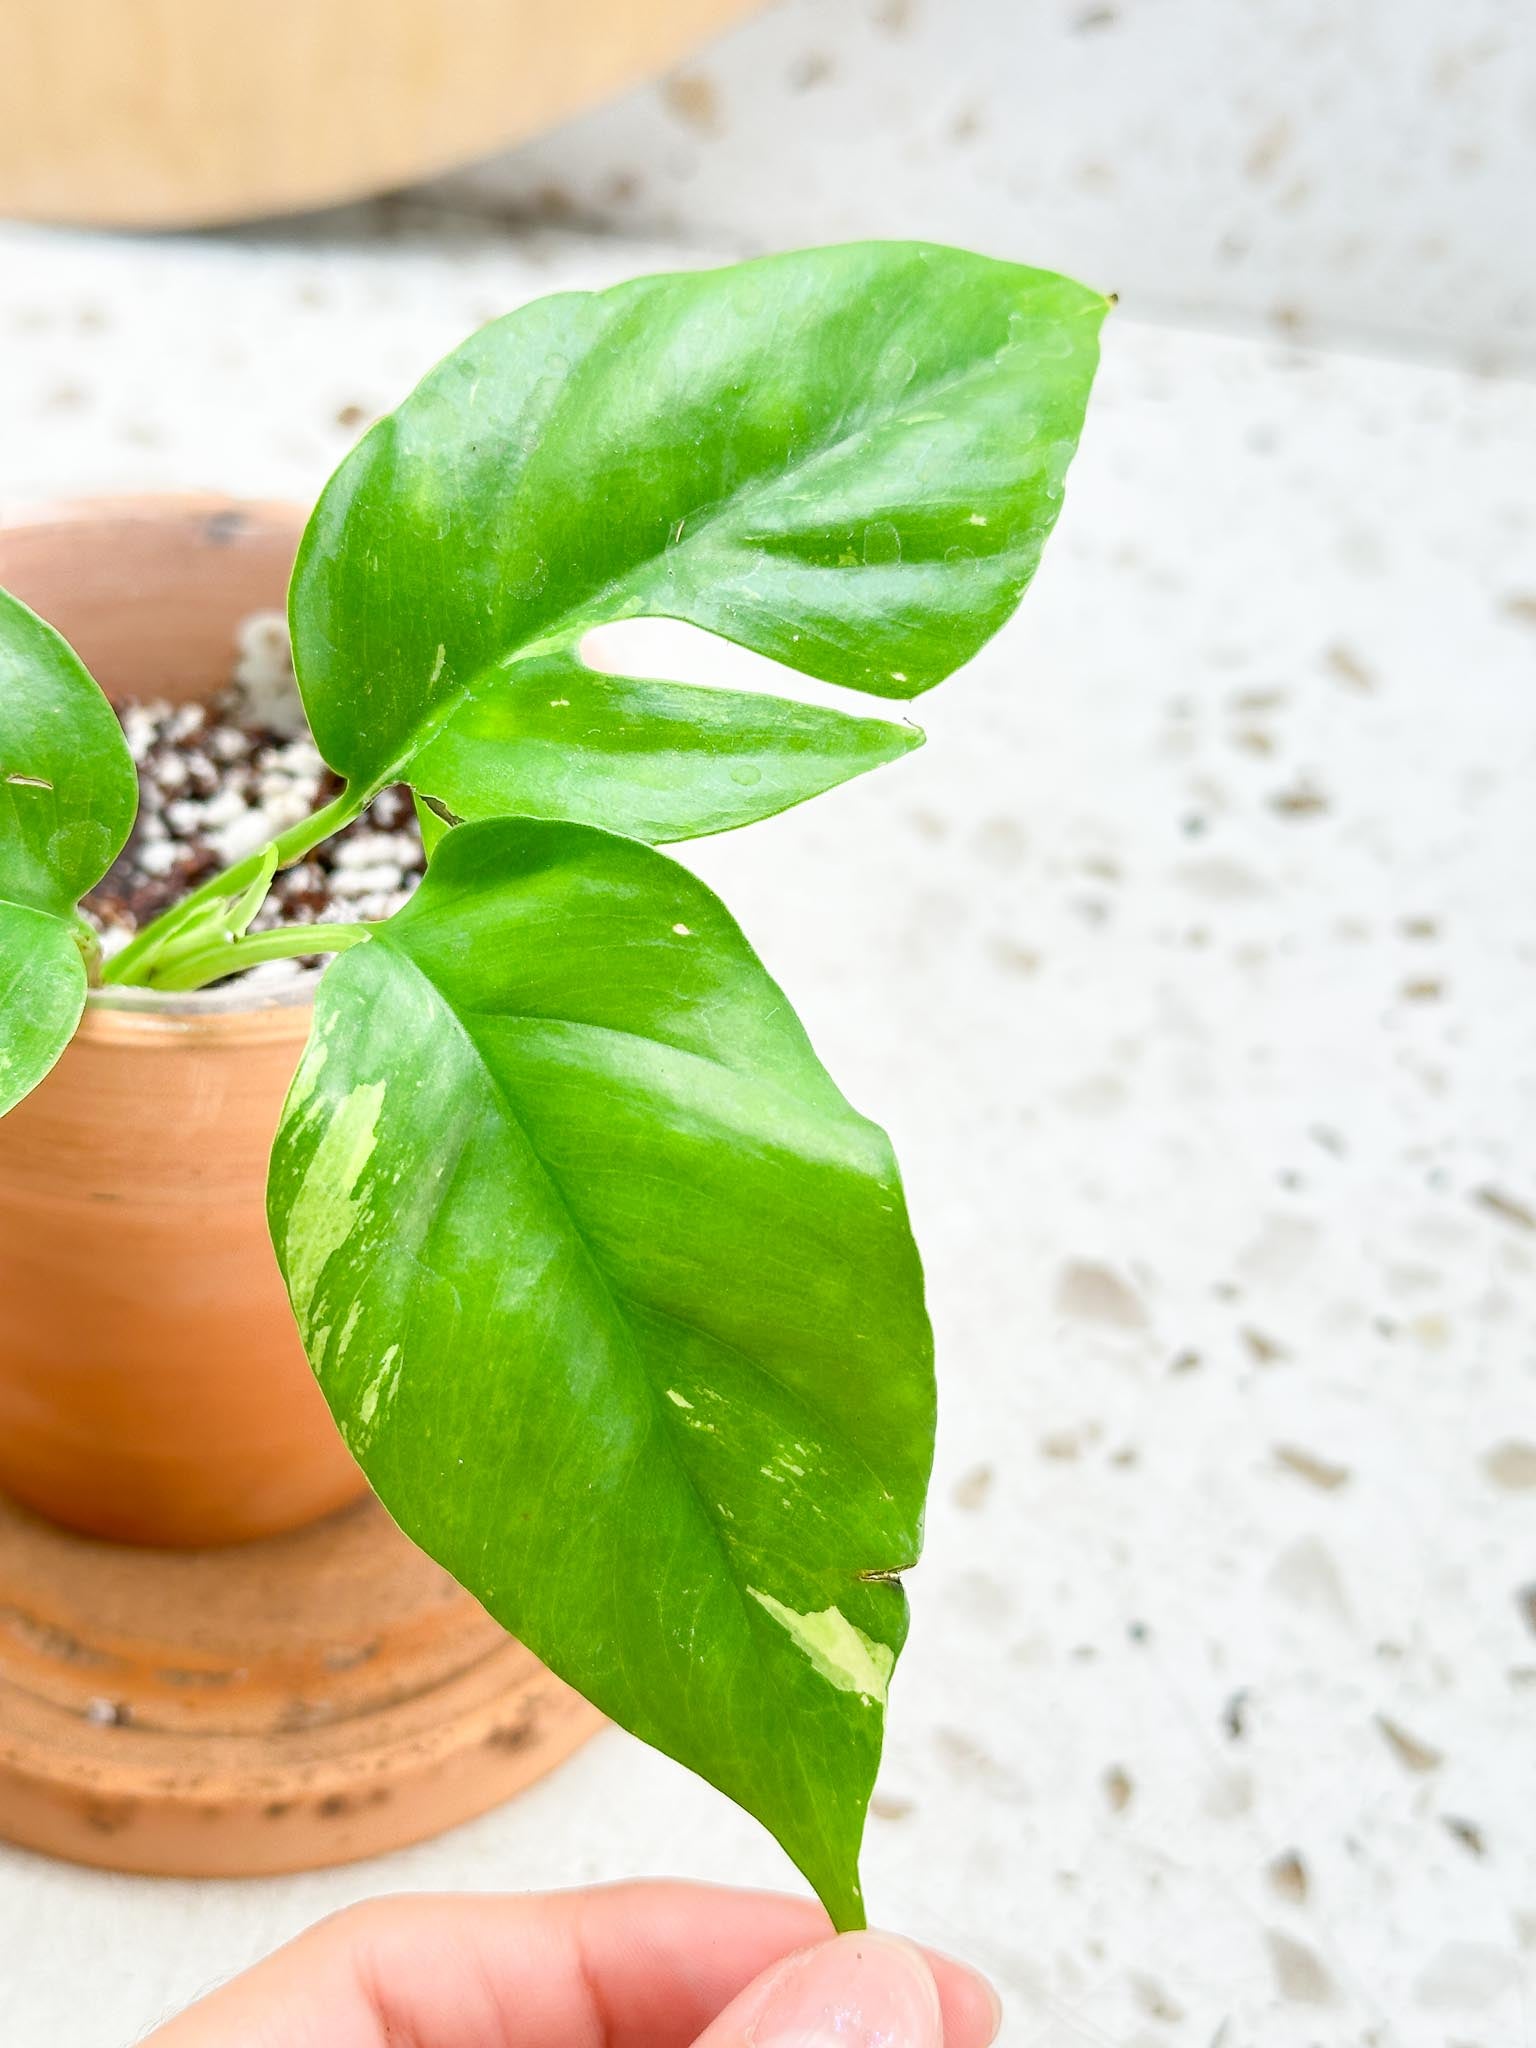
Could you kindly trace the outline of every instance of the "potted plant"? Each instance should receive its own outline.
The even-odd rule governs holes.
[[[69,1073],[46,1077],[87,1009],[198,997],[261,961],[331,953],[271,1149],[266,1216],[299,1338],[348,1451],[399,1526],[586,1699],[734,1797],[770,1827],[843,1927],[862,1924],[857,1854],[907,1609],[899,1578],[917,1560],[935,1407],[920,1265],[888,1140],[843,1098],[724,905],[660,846],[753,823],[910,750],[912,726],[774,697],[596,675],[580,653],[597,624],[651,614],[690,622],[822,681],[904,704],[952,674],[1013,612],[1054,522],[1090,388],[1105,299],[1068,279],[950,249],[896,242],[825,249],[544,300],[482,328],[361,439],[324,491],[300,543],[288,601],[294,665],[313,737],[342,784],[332,800],[195,888],[104,963],[76,906],[112,862],[134,819],[135,775],[117,720],[74,651],[28,607],[0,602],[0,1104],[40,1110]],[[416,893],[387,919],[250,926],[275,877],[402,783],[414,793],[431,862]],[[305,1414],[292,1381],[287,1436],[324,1445],[295,1519],[345,1497],[355,1469]],[[68,1515],[67,1445],[47,1481],[12,1444],[3,1482]],[[190,1186],[217,1156],[216,1127],[182,1146]],[[147,1257],[136,1282],[152,1316],[159,1277]]]

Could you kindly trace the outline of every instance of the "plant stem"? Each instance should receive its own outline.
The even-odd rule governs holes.
[[[278,927],[236,939],[230,937],[188,950],[168,961],[161,970],[150,969],[146,985],[160,990],[182,992],[196,989],[269,960],[341,952],[371,937],[371,927],[366,924],[317,923]]]
[[[259,849],[219,875],[214,876],[149,923],[107,965],[106,980],[117,985],[151,984],[155,959],[166,939],[184,928],[188,913],[203,905],[236,896],[259,877],[270,847]],[[361,814],[378,790],[370,787],[356,792],[348,785],[333,800],[276,838],[277,868],[289,867]]]
[[[99,934],[77,910],[75,917],[75,938],[87,971],[88,986],[95,987],[101,984],[102,952]]]

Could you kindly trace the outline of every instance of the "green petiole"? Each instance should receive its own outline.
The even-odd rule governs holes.
[[[283,926],[237,938],[231,937],[179,951],[154,972],[143,985],[169,992],[191,991],[270,960],[340,953],[370,937],[372,928],[365,924],[317,923],[294,926]]]
[[[209,880],[149,924],[105,967],[104,982],[113,985],[167,985],[154,971],[172,946],[203,922],[196,913],[223,901],[230,908],[208,920],[208,930],[226,932],[243,918],[246,923],[259,905],[250,901],[249,891],[281,868],[289,867],[361,815],[378,791],[371,787],[357,793],[349,785],[332,801],[298,823],[271,843]]]

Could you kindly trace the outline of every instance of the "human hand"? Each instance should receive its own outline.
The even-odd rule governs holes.
[[[989,2048],[1000,2020],[996,1995],[976,1972],[883,1934],[833,1936],[817,1906],[783,1896],[653,1882],[547,1895],[393,1897],[353,1907],[320,1924],[151,2035],[143,2048],[538,2048]]]

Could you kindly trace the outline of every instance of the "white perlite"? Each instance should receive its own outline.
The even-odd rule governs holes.
[[[309,738],[302,704],[295,679],[287,620],[281,612],[260,612],[249,615],[238,627],[236,635],[237,658],[233,674],[233,686],[249,718],[291,739]]]
[[[209,706],[156,700],[124,707],[124,730],[140,776],[140,810],[133,838],[114,875],[86,906],[110,958],[163,903],[145,898],[143,886],[179,882],[168,900],[263,848],[312,813],[335,783],[308,733],[291,663],[286,622],[280,613],[263,612],[244,619],[237,630],[232,682],[226,695]],[[377,921],[399,909],[414,887],[423,867],[419,833],[405,793],[390,790],[359,820],[297,867],[280,872],[250,929],[317,920]],[[251,970],[267,981],[303,971],[288,961]]]

